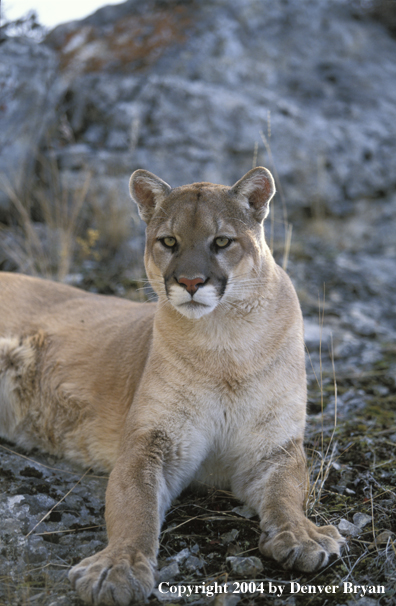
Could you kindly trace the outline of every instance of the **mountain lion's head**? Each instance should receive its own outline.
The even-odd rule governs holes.
[[[138,170],[133,173],[130,180],[130,193],[138,206],[140,215],[147,224],[147,234],[145,258],[146,271],[152,285],[161,300],[167,298],[180,313],[189,318],[198,318],[211,312],[220,304],[235,303],[246,298],[257,290],[258,279],[267,248],[264,241],[263,222],[269,211],[269,203],[275,192],[274,179],[267,169],[259,167],[251,170],[231,187],[202,182],[183,186],[172,189],[168,184],[148,171]]]

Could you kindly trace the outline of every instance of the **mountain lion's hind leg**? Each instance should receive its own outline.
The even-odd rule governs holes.
[[[37,355],[44,342],[44,335],[40,333],[29,337],[0,337],[0,436],[12,440],[17,439],[16,432],[18,425],[24,420],[31,402],[35,397],[37,381]]]
[[[260,550],[264,556],[275,559],[286,569],[294,568],[304,572],[312,572],[326,565],[330,559],[340,555],[340,548],[344,541],[336,528],[332,526],[317,527],[314,523],[307,519],[303,511],[308,482],[305,457],[301,443],[292,442],[285,448],[280,449],[268,459],[257,463],[250,478],[237,482],[242,490],[242,497],[259,512],[262,532],[259,544]]]

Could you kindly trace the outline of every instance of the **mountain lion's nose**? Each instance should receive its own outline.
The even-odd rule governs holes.
[[[197,277],[199,278],[190,279],[182,277],[183,278],[178,279],[178,283],[184,285],[189,293],[192,295],[198,290],[198,284],[203,284],[204,282],[203,278]]]

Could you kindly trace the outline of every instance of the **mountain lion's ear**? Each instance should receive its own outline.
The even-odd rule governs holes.
[[[157,205],[162,202],[165,197],[170,193],[171,188],[167,183],[148,171],[139,168],[132,175],[129,184],[129,188],[132,199],[136,202],[141,218],[147,223],[149,222]]]
[[[242,196],[248,201],[249,205],[254,212],[255,219],[260,222],[264,220],[268,214],[269,210],[269,202],[276,192],[275,183],[270,171],[263,167],[257,167],[251,170],[232,186],[231,192],[240,197]]]

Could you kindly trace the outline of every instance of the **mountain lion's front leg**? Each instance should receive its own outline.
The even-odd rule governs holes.
[[[304,504],[308,487],[308,477],[305,458],[301,442],[290,442],[286,448],[280,448],[271,457],[258,460],[252,469],[244,477],[239,473],[236,481],[235,492],[257,510],[260,516],[260,526],[263,532],[260,538],[259,547],[264,556],[275,559],[286,569],[294,568],[301,571],[310,572],[320,568],[328,563],[329,559],[340,554],[340,548],[344,541],[336,528],[332,526],[317,527],[314,523],[307,519],[304,513]]]
[[[167,467],[174,462],[174,444],[163,430],[151,430],[138,437],[134,436],[132,448],[125,439],[123,449],[110,476],[106,497],[106,520],[109,544],[103,551],[85,559],[70,571],[69,577],[80,598],[89,604],[100,604],[126,606],[135,600],[142,601],[150,594],[154,586],[154,573],[158,548],[158,538],[163,515],[173,496],[168,489],[165,477]]]

